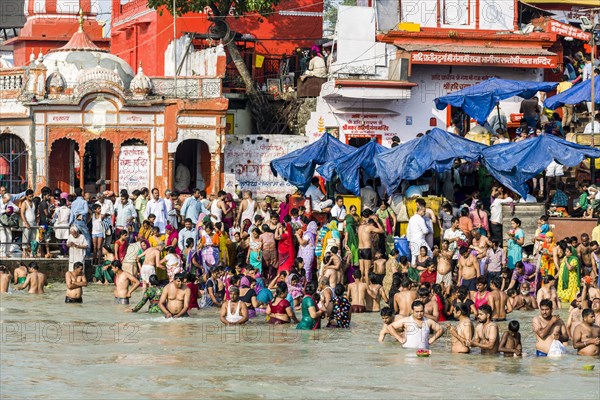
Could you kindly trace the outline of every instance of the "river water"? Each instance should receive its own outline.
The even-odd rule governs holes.
[[[455,398],[600,399],[600,363],[598,359],[576,356],[571,346],[568,354],[559,359],[535,358],[530,322],[535,313],[510,315],[520,320],[524,351],[530,355],[521,359],[478,355],[452,355],[449,351],[449,340],[443,338],[432,346],[432,357],[424,359],[390,341],[379,345],[377,338],[381,324],[378,314],[353,315],[351,330],[323,330],[317,333],[296,331],[293,327],[269,326],[256,319],[240,330],[221,327],[216,310],[201,310],[187,319],[171,320],[141,312],[137,314],[124,313],[125,306],[112,304],[112,288],[96,286],[85,288],[84,305],[64,304],[64,284],[53,283],[45,295],[35,296],[22,293],[2,294],[0,300],[0,398],[167,398],[344,398]],[[595,364],[595,371],[584,371],[582,366]],[[142,296],[139,289],[133,296],[136,301]],[[506,323],[501,323],[501,333],[506,329]],[[566,321],[566,310],[560,313]]]

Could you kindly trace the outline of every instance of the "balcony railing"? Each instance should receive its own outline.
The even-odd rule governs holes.
[[[8,70],[4,70],[0,71],[0,91],[15,91],[19,92],[22,90],[25,80],[24,71],[21,69],[12,69]]]
[[[173,77],[153,77],[152,81],[154,88],[153,92],[155,95],[164,96],[167,98],[185,98],[189,99],[216,98],[221,97],[222,87],[222,79],[218,78],[177,77],[177,91],[175,88]]]

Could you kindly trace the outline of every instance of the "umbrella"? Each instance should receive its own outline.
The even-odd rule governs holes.
[[[322,137],[313,143],[279,158],[272,160],[270,164],[273,174],[281,177],[304,192],[310,186],[310,181],[314,174],[316,166],[323,164],[336,158],[353,152],[355,148],[345,144],[326,132]]]
[[[342,157],[335,159],[324,164],[317,168],[317,172],[327,180],[331,180],[334,174],[337,173],[343,186],[352,192],[356,195],[360,195],[360,170],[362,169],[366,177],[373,178],[377,176],[377,170],[375,164],[375,157],[386,149],[374,140],[371,140],[370,142],[357,149],[353,152]]]
[[[488,117],[496,105],[502,100],[517,96],[527,99],[531,98],[539,91],[549,92],[555,89],[558,83],[548,82],[520,81],[492,78],[482,82],[468,87],[445,96],[434,99],[437,110],[443,110],[449,105],[462,108],[469,116],[473,118],[483,127],[486,123]]]
[[[470,161],[475,161],[480,159],[483,149],[487,146],[434,127],[430,133],[380,153],[375,159],[378,175],[390,194],[399,186],[402,180],[414,180],[422,176],[427,170],[432,169],[443,173],[452,167],[454,159],[461,158]]]
[[[545,107],[553,110],[566,104],[578,104],[584,101],[590,102],[592,93],[591,86],[591,78],[580,83],[573,86],[569,89],[547,99],[544,103]],[[596,101],[600,100],[600,82],[595,82],[594,92]]]
[[[579,165],[585,157],[600,158],[600,150],[592,147],[570,142],[556,136],[547,134],[543,134],[536,137],[513,143],[503,143],[488,147],[483,150],[483,162],[491,175],[503,185],[516,192],[523,197],[527,197],[528,189],[526,182],[545,170],[552,161],[571,167]]]

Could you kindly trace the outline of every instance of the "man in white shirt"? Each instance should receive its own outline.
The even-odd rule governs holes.
[[[327,68],[324,59],[318,55],[318,54],[315,50],[311,50],[310,54],[311,58],[308,68],[305,72],[300,78],[303,81],[310,76],[321,78],[327,78]]]
[[[79,233],[78,229],[73,226],[70,229],[70,234],[67,240],[67,244],[66,244],[69,249],[69,271],[73,271],[74,263],[79,262],[85,263],[85,257],[88,244],[84,235]]]
[[[490,207],[490,224],[491,236],[492,240],[495,240],[502,244],[503,239],[502,232],[502,222],[503,218],[502,211],[502,205],[506,203],[510,203],[514,200],[506,194],[501,187],[493,187],[492,190],[491,195],[494,199]]]
[[[373,187],[373,179],[368,179],[365,186],[360,190],[360,194],[362,207],[361,207],[363,212],[366,209],[370,209],[372,212],[377,210],[378,197],[377,193]]]
[[[95,203],[101,205],[101,214],[103,223],[107,223],[113,228],[113,223],[112,218],[114,214],[114,206],[113,202],[109,199],[107,195],[112,195],[112,192],[108,193],[107,192],[103,193],[98,193],[96,197],[98,201]],[[112,242],[112,235],[110,235],[105,238],[105,243],[109,246]]]
[[[344,204],[343,197],[341,196],[337,196],[335,205],[331,208],[330,212],[331,216],[337,220],[338,226],[338,230],[343,233],[344,230],[344,223],[346,215],[346,208]]]
[[[462,240],[466,241],[466,237],[464,233],[459,228],[459,218],[455,216],[451,218],[451,227],[445,230],[443,234],[443,240],[448,240],[449,244],[448,250],[452,252],[452,259],[457,260],[459,255],[458,250],[458,241]]]
[[[419,253],[422,246],[427,247],[429,256],[432,255],[431,249],[427,243],[426,238],[427,235],[430,231],[425,221],[424,216],[426,213],[426,208],[418,207],[416,212],[410,219],[408,223],[406,236],[408,240],[412,258],[411,261],[411,265],[414,265],[416,258]]]
[[[594,127],[594,134],[596,134],[600,133],[600,114],[596,114],[593,127]],[[592,132],[592,121],[585,126],[583,134],[591,134]]]
[[[160,194],[159,189],[155,188],[151,191],[152,195],[152,199],[148,201],[145,210],[144,219],[147,219],[150,214],[154,214],[156,218],[153,225],[159,228],[161,234],[164,234],[166,225],[167,217],[167,210],[166,205],[164,200],[160,198]]]
[[[319,188],[319,180],[316,176],[311,179],[311,184],[305,193],[305,197],[310,197],[312,202],[312,210],[319,212],[326,212],[332,206],[333,202],[332,200],[326,200],[326,198]]]

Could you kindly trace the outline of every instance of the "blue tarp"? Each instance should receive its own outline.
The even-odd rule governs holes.
[[[517,96],[528,99],[532,97],[539,91],[549,92],[555,89],[558,83],[546,82],[524,81],[507,80],[494,78],[485,81],[439,98],[434,99],[437,110],[443,110],[449,105],[463,109],[465,113],[474,119],[481,125],[485,125],[488,117],[498,102],[502,100]]]
[[[591,102],[591,79],[587,80],[575,85],[569,89],[547,99],[544,103],[545,107],[553,110],[565,104],[578,104],[584,101]],[[596,78],[594,88],[596,102],[600,100],[600,78]]]
[[[390,194],[399,186],[402,180],[414,180],[420,177],[429,169],[433,169],[439,172],[444,172],[450,169],[455,158],[460,158],[472,161],[479,160],[485,145],[469,140],[440,129],[434,128],[427,134],[396,147],[382,152],[375,160],[378,175]]]
[[[355,148],[341,142],[326,132],[319,140],[309,145],[274,160],[270,162],[271,170],[275,176],[280,176],[291,184],[297,187],[304,193],[309,186],[311,179],[314,174],[316,166],[353,152]]]
[[[347,155],[335,159],[317,168],[317,172],[327,180],[331,180],[335,172],[340,178],[342,185],[356,195],[360,195],[360,171],[362,167],[365,178],[373,178],[377,176],[377,170],[375,164],[375,157],[380,153],[386,149],[384,147],[373,140]]]
[[[536,137],[513,143],[503,143],[488,147],[483,150],[483,162],[490,174],[502,184],[516,192],[524,198],[528,194],[528,188],[526,182],[545,170],[553,160],[563,165],[571,167],[579,165],[585,157],[600,158],[600,150],[587,146],[576,144],[550,134],[543,134]]]

